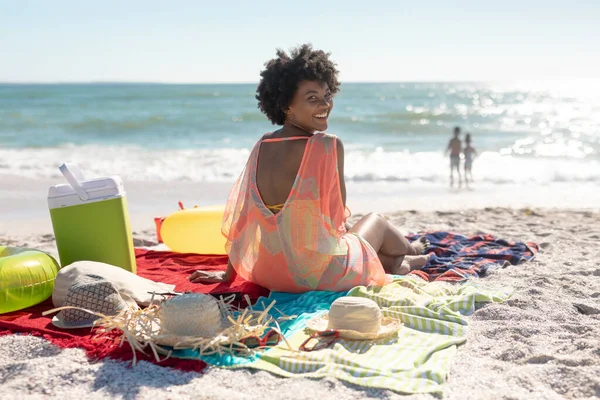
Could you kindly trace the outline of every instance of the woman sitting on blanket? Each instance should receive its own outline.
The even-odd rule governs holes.
[[[229,256],[227,271],[196,271],[188,278],[193,282],[205,283],[231,281],[236,273],[245,279],[273,291],[300,292],[315,290],[344,291],[359,285],[383,285],[391,279],[386,273],[403,275],[426,264],[427,256],[422,255],[429,242],[423,236],[412,244],[380,214],[368,214],[352,226],[345,224],[350,213],[346,206],[346,190],[344,178],[344,149],[341,139],[323,132],[328,128],[328,118],[333,108],[333,97],[339,91],[338,72],[328,53],[314,49],[309,45],[302,45],[288,54],[281,50],[277,51],[277,57],[267,63],[257,90],[258,106],[271,122],[283,127],[263,136],[253,148],[244,170],[230,192],[224,216],[222,231],[227,239],[226,249]]]

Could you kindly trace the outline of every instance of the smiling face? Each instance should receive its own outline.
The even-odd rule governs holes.
[[[326,130],[328,126],[328,118],[333,106],[333,97],[327,84],[323,82],[313,81],[301,81],[288,108],[287,113],[286,122],[295,126],[311,134],[317,131],[322,132]]]

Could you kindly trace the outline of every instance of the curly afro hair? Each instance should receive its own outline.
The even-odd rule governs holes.
[[[305,44],[293,49],[289,55],[277,48],[277,57],[265,63],[266,68],[261,73],[261,80],[257,89],[258,108],[266,115],[273,124],[283,125],[285,120],[284,110],[288,108],[300,82],[306,80],[323,82],[327,84],[332,94],[338,93],[340,84],[337,78],[338,72],[335,64],[329,58],[330,53],[319,50],[314,50],[310,44]]]

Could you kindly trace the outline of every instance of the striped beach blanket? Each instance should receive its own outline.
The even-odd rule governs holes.
[[[210,356],[201,358],[209,364],[230,368],[250,368],[268,371],[281,376],[314,378],[333,377],[362,386],[392,390],[403,393],[441,393],[449,371],[451,358],[456,353],[456,346],[466,341],[468,326],[465,316],[472,313],[477,303],[504,301],[511,295],[510,289],[486,293],[470,282],[460,285],[454,285],[444,282],[428,283],[415,276],[395,277],[394,282],[383,287],[356,287],[347,293],[313,292],[302,294],[271,293],[270,297],[258,299],[257,308],[266,307],[275,299],[278,311],[272,310],[273,317],[279,316],[279,311],[287,315],[297,315],[294,319],[283,323],[282,328],[292,349],[296,349],[310,334],[304,330],[306,321],[327,311],[335,299],[344,295],[367,297],[377,302],[385,315],[400,319],[404,324],[397,337],[371,341],[338,340],[331,348],[310,352],[291,351],[286,344],[281,343],[276,347],[249,357],[221,356]],[[176,351],[174,356],[185,358],[198,358],[197,354],[189,350]]]
[[[426,251],[433,254],[422,270],[410,272],[428,281],[463,281],[473,277],[483,277],[490,269],[502,268],[511,265],[516,265],[534,258],[539,250],[539,246],[532,242],[513,242],[497,238],[489,234],[478,235],[470,237],[450,232],[438,231],[425,234],[431,243],[431,247]],[[409,241],[416,240],[421,234],[408,236]]]

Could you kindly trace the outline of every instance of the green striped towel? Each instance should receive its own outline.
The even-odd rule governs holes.
[[[510,297],[511,290],[485,292],[469,281],[460,285],[443,282],[427,283],[416,276],[395,277],[393,282],[383,287],[355,287],[347,295],[367,297],[377,302],[382,309],[384,315],[400,319],[404,325],[396,337],[372,341],[339,340],[332,348],[309,352],[290,351],[283,342],[278,346],[249,358],[227,356],[202,358],[208,363],[230,368],[251,368],[264,370],[286,377],[304,377],[308,378],[333,377],[362,386],[385,389],[406,393],[424,393],[441,392],[448,373],[451,359],[456,351],[456,347],[467,339],[468,325],[466,316],[473,312],[477,303],[503,301]],[[296,319],[281,326],[289,342],[295,350],[309,335],[304,329],[307,320],[326,311],[334,300],[345,293],[310,292],[300,295],[274,293],[263,302],[268,305],[273,299],[277,300],[277,308],[287,315],[299,315]]]

